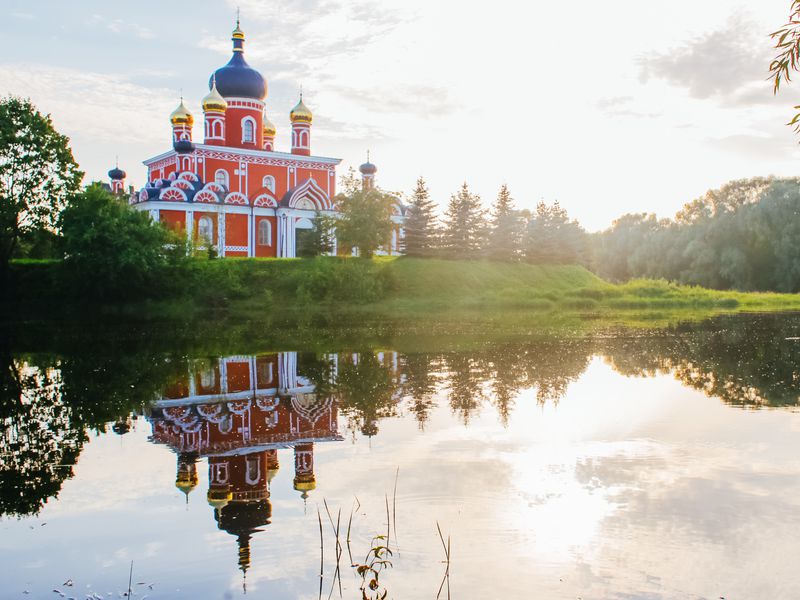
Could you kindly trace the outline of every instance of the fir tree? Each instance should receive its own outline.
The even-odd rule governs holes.
[[[421,176],[417,181],[412,196],[405,225],[405,255],[413,257],[429,257],[436,254],[438,238],[438,224],[434,213],[435,205],[429,196],[429,192],[423,178]]]
[[[525,242],[525,257],[529,262],[541,264],[560,264],[583,263],[586,259],[587,234],[577,221],[570,220],[566,212],[557,201],[550,207],[542,201],[537,204],[536,210],[528,224]]]
[[[467,184],[465,182],[458,192],[451,197],[445,216],[445,228],[443,232],[443,248],[446,255],[452,258],[462,258],[473,259],[479,256],[483,248],[485,233],[484,213],[479,196],[470,192]]]
[[[330,215],[324,214],[318,211],[314,220],[312,229],[308,230],[298,230],[298,252],[299,256],[306,258],[328,254],[334,250],[335,244],[335,237],[336,219]],[[304,238],[301,242],[300,235],[305,234]]]
[[[523,230],[523,223],[518,211],[514,208],[514,203],[506,184],[502,184],[492,211],[487,243],[487,253],[490,258],[497,260],[514,260],[520,256]]]

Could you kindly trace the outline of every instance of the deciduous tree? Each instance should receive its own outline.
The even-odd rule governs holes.
[[[0,276],[5,284],[8,271],[8,265],[22,236],[37,229],[52,229],[56,227],[56,221],[67,200],[79,187],[82,175],[73,157],[69,144],[69,139],[55,130],[50,117],[39,112],[29,100],[14,97],[0,98]]]

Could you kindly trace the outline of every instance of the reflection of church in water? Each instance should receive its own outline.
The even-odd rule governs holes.
[[[278,449],[292,449],[294,456],[294,487],[304,500],[316,485],[314,470],[314,443],[341,440],[337,430],[337,405],[331,393],[318,393],[319,385],[298,374],[298,354],[293,352],[260,356],[239,356],[193,362],[186,377],[173,383],[152,406],[149,419],[152,425],[152,441],[168,445],[178,454],[176,486],[188,496],[198,482],[196,462],[202,458],[207,458],[209,470],[207,500],[212,507],[219,528],[236,536],[239,546],[239,566],[245,573],[250,563],[250,537],[271,521],[270,483],[279,469]],[[330,355],[327,378],[335,378],[337,358]]]

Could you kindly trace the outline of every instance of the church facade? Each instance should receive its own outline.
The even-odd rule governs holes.
[[[342,160],[312,154],[312,114],[303,101],[302,95],[290,114],[292,147],[286,152],[275,149],[276,128],[265,112],[267,82],[259,72],[248,65],[244,57],[245,36],[237,21],[232,37],[233,51],[230,61],[210,75],[208,95],[202,100],[203,120],[203,143],[196,142],[193,135],[195,119],[182,100],[170,116],[172,131],[172,149],[144,161],[147,171],[147,183],[140,191],[130,196],[130,203],[138,210],[147,211],[153,219],[182,232],[199,248],[213,248],[219,256],[244,257],[296,257],[305,231],[312,229],[317,214],[335,215],[336,168]],[[404,209],[399,202],[393,218],[394,230],[391,243],[382,253],[399,254]],[[123,193],[125,173],[118,166],[109,172],[112,192]],[[376,166],[368,161],[360,169],[365,187],[372,185]]]

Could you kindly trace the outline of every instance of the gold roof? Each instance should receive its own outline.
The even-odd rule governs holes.
[[[226,110],[228,105],[226,101],[218,91],[216,85],[215,77],[212,81],[212,88],[208,95],[205,96],[202,101],[202,107],[204,112],[213,112],[224,113]]]
[[[300,122],[311,123],[313,118],[312,113],[304,103],[301,95],[300,99],[296,106],[290,111],[290,119],[292,123]]]
[[[266,113],[264,113],[263,118],[263,132],[264,136],[274,137],[276,134],[276,127],[271,121],[268,117]]]
[[[306,482],[294,482],[294,489],[298,491],[313,491],[316,487],[316,482],[314,480]]]
[[[184,103],[182,99],[179,105],[171,114],[170,119],[172,125],[185,125],[192,126],[194,121],[193,117]]]
[[[208,504],[214,508],[221,509],[227,505],[232,500],[232,493],[228,490],[219,490],[209,489],[207,496]]]
[[[175,483],[175,487],[183,492],[188,494],[190,492],[195,488],[198,482],[197,476],[192,477],[178,477]]]

